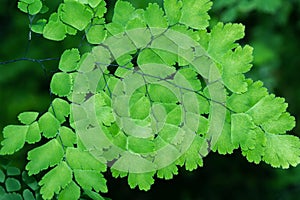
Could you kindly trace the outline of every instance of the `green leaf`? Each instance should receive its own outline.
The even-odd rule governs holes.
[[[112,176],[115,178],[119,178],[117,177],[123,178],[127,176],[128,172],[120,171],[116,169],[112,168],[110,168],[110,170],[112,174]]]
[[[200,116],[199,119],[199,123],[198,127],[197,134],[204,135],[208,132],[209,126],[209,120],[206,118],[202,116]]]
[[[63,149],[61,145],[56,139],[53,139],[41,146],[29,151],[28,154],[28,159],[29,161],[27,165],[26,164],[26,168],[29,172],[29,175],[36,174],[43,170],[47,169],[49,166],[51,167],[57,164],[63,159],[64,153]]]
[[[145,22],[147,23],[152,33],[155,35],[162,33],[168,26],[168,24],[163,11],[157,4],[154,4],[150,3],[144,13]],[[154,28],[161,28],[159,29],[152,29]]]
[[[126,29],[126,33],[128,36],[130,38],[137,48],[144,48],[150,43],[151,39],[151,34],[149,30],[147,28],[145,21],[140,16],[129,21],[128,22],[125,28]],[[119,64],[122,65],[126,65],[126,63],[122,63],[124,64]],[[124,56],[126,56],[125,54]]]
[[[99,5],[102,0],[88,0],[89,5],[93,8],[95,8]]]
[[[47,7],[47,6],[43,4],[42,9],[40,11],[41,14],[44,14],[48,12],[49,11],[49,7]]]
[[[106,2],[102,0],[98,6],[97,6],[95,13],[95,17],[102,18],[107,11],[106,4]]]
[[[3,197],[6,193],[5,189],[1,186],[0,187],[0,195],[1,195],[0,199],[3,199]]]
[[[208,9],[209,11],[213,3],[209,0],[182,0],[182,3],[180,23],[182,23],[189,27],[196,29],[200,29],[201,30],[207,28],[209,24],[208,21],[210,18],[208,14]]]
[[[2,147],[0,151],[0,154],[3,155],[12,154],[17,151],[21,149],[24,146],[27,132],[28,130],[28,126],[13,125],[9,125],[4,128],[3,133],[4,140],[1,143]]]
[[[142,190],[146,191],[150,190],[151,185],[154,184],[154,181],[153,177],[155,173],[156,172],[147,172],[143,173],[129,173],[128,178],[128,183],[131,189],[135,188],[137,185],[141,191]]]
[[[167,114],[166,123],[172,124],[175,125],[179,125],[181,123],[182,119],[182,107],[177,105],[177,104],[172,103],[168,104],[164,104],[166,103],[163,104],[165,108],[168,113]]]
[[[232,122],[231,126],[232,136],[231,134],[232,142],[235,147],[240,146],[242,150],[254,149],[256,141],[256,132],[260,130],[255,126],[255,125],[252,120],[251,116],[248,115],[243,113],[238,113],[240,114],[232,114],[231,118]]]
[[[80,72],[84,72],[86,73],[92,71],[95,67],[95,59],[93,55],[94,54],[88,53],[84,53],[86,54],[83,54],[78,64],[79,68],[78,71]]]
[[[278,119],[274,120],[275,119],[269,119],[269,120],[262,123],[262,127],[266,132],[276,134],[283,134],[287,132],[285,131],[289,131],[292,130],[295,126],[295,118],[288,113],[286,112],[282,114],[281,115]]]
[[[151,160],[148,160],[141,155],[130,151],[124,151],[121,157],[116,160],[111,168],[116,170],[112,171],[114,176],[119,176],[123,177],[129,172],[136,172],[139,174],[143,174],[141,173],[146,172],[152,171],[154,170],[156,166],[155,165]],[[127,164],[130,163],[130,165]]]
[[[164,7],[169,24],[169,25],[173,25],[178,23],[181,17],[181,11],[182,5],[183,5],[181,0],[164,0]]]
[[[105,27],[109,34],[113,36],[119,35],[124,32],[125,28],[125,27],[118,23],[113,22],[111,23],[105,24]]]
[[[154,63],[170,65],[174,65],[176,61],[177,57],[173,54],[169,52],[165,52],[161,50],[151,49],[144,49],[143,51],[139,53],[138,59],[137,61],[139,66],[145,68],[150,65],[149,64],[150,62],[152,67]],[[159,77],[166,78],[161,75],[162,68],[160,71],[156,72],[153,70],[151,71],[152,75],[154,73],[158,73],[160,74],[159,76]],[[164,67],[163,70],[165,70],[169,72],[171,71],[175,71],[174,69],[169,67],[167,68]],[[153,66],[161,67],[161,65],[155,65]],[[167,74],[170,75],[171,75],[171,73]]]
[[[77,29],[74,28],[70,26],[66,26],[66,33],[70,35],[76,35],[77,33]]]
[[[47,20],[45,19],[39,19],[37,22],[31,25],[31,30],[36,33],[41,34],[43,34],[44,27],[46,26],[47,22]]]
[[[21,174],[20,169],[16,167],[7,167],[6,172],[7,170],[7,175],[10,176],[16,176]]]
[[[234,111],[239,113],[248,111],[251,107],[252,107],[260,100],[264,97],[268,95],[267,89],[263,87],[263,83],[259,81],[255,82],[252,82],[254,81],[248,79],[247,81],[248,83],[248,89],[245,93],[239,94],[233,94],[228,98],[227,105],[230,109],[234,110]]]
[[[6,179],[5,184],[6,190],[9,192],[19,191],[21,189],[21,185],[19,181],[17,179],[13,178],[10,178],[10,177]]]
[[[225,122],[223,128],[223,130],[212,149],[215,153],[217,150],[219,154],[223,154],[223,155],[228,153],[230,154],[234,152],[232,151],[238,147],[235,145],[233,145],[231,137],[232,133],[231,132],[231,125],[229,122]]]
[[[83,151],[77,148],[67,148],[66,153],[66,158],[70,167],[73,169],[92,170],[99,171],[103,172],[106,171],[106,165],[94,157],[87,151]]]
[[[24,113],[20,113],[18,116],[19,121],[24,124],[27,125],[29,125],[34,122],[37,118],[39,114],[38,112],[23,112]]]
[[[39,188],[38,184],[36,180],[33,176],[29,176],[27,172],[25,171],[23,171],[22,174],[22,179],[25,184],[31,189],[35,191],[36,190]]]
[[[136,92],[136,93],[132,95],[129,102],[130,108],[130,114],[131,118],[136,119],[140,119],[142,120],[149,116],[151,104],[149,98],[146,97],[144,93],[140,93]]]
[[[300,163],[300,141],[298,137],[290,135],[282,135],[266,134],[267,140],[264,154],[263,155],[263,160],[267,163],[274,167],[280,167],[285,168],[283,169],[289,168],[290,165],[294,167]]]
[[[191,171],[195,169],[199,166],[199,167],[203,166],[203,162],[202,157],[206,156],[208,152],[207,153],[207,148],[208,146],[207,141],[202,138],[198,136],[196,136],[193,141],[191,145],[185,153],[180,157],[178,161],[177,161],[180,166],[185,165],[185,169]]]
[[[168,166],[158,170],[157,173],[157,177],[163,179],[163,178],[167,180],[169,180],[173,178],[173,176],[178,174],[178,169],[176,165],[174,164],[172,164]]]
[[[149,90],[150,97],[152,101],[164,103],[177,103],[178,100],[175,94],[169,89],[163,86],[155,84],[151,84],[153,85],[150,85],[148,90]]]
[[[57,13],[52,13],[47,24],[44,27],[43,32],[43,36],[48,39],[50,40],[59,41],[63,40],[66,36],[67,31],[66,30],[66,25],[61,22]]]
[[[104,25],[92,25],[92,26],[88,28],[86,35],[87,39],[90,44],[98,44],[102,43],[105,39],[107,35],[107,31],[104,29]]]
[[[72,78],[70,74],[62,72],[58,72],[53,75],[50,85],[51,91],[52,93],[61,97],[63,97],[69,95],[72,89]]]
[[[4,172],[0,169],[0,182],[3,183],[4,183],[6,176]]]
[[[40,0],[28,1],[23,0],[18,2],[18,8],[22,11],[26,13],[29,13],[30,15],[34,15],[38,14],[41,10],[43,5],[41,1]]]
[[[63,126],[59,128],[59,135],[63,145],[69,147],[73,147],[73,145],[77,143],[77,137],[75,133],[69,128],[64,126]]]
[[[60,19],[65,23],[79,30],[80,31],[84,30],[91,21],[93,14],[92,10],[87,6],[75,1],[65,1],[65,2],[61,4],[59,12]]]
[[[59,193],[58,200],[60,200],[75,199],[79,199],[80,197],[80,187],[73,181],[72,181]]]
[[[186,81],[188,81],[192,87],[192,89],[196,91],[200,91],[202,87],[201,82],[197,76],[199,75],[193,70],[195,69],[189,68],[182,68],[177,71],[178,74],[175,75],[174,79],[178,85],[185,85],[186,83]],[[182,80],[183,77],[186,80]]]
[[[112,108],[108,106],[102,106],[105,99],[104,99],[103,95],[99,94],[96,94],[95,97],[95,105],[97,105],[95,109],[95,111],[97,118],[99,122],[104,124],[104,125],[108,126],[112,125],[110,124],[115,121],[115,118],[112,111]]]
[[[224,55],[223,61],[221,62],[223,66],[223,72],[222,76],[225,86],[229,88],[231,91],[239,93],[240,92],[244,92],[246,91],[247,83],[246,84],[244,73],[248,72],[251,68],[253,64],[248,64],[253,60],[252,56],[253,48],[247,45],[244,47],[237,47],[233,52],[231,51]]]
[[[172,144],[178,144],[182,142],[183,138],[181,134],[181,132],[180,128],[178,128],[177,124],[176,126],[171,124],[164,124],[164,126],[161,131],[160,129],[159,136],[159,137],[167,143]]]
[[[253,121],[257,124],[262,124],[269,120],[275,120],[279,118],[283,112],[285,112],[287,107],[287,103],[284,103],[284,98],[274,97],[276,96],[272,94],[263,98],[252,107],[246,113],[253,117]]]
[[[78,67],[78,62],[80,59],[80,53],[78,49],[74,48],[72,49],[65,50],[61,56],[59,63],[59,69],[64,72],[70,72],[76,70]]]
[[[60,128],[60,123],[54,116],[54,115],[49,112],[46,112],[46,113],[42,115],[38,121],[39,126],[41,131],[43,132],[43,136],[45,136],[47,138],[52,138],[56,136],[58,132],[59,126]]]
[[[23,192],[23,196],[24,200],[35,200],[35,198],[31,191],[29,189],[25,189]]]
[[[255,138],[256,143],[254,148],[253,149],[243,150],[242,153],[247,159],[249,162],[253,162],[257,164],[262,160],[262,156],[264,155],[266,143],[266,136],[264,132],[260,131],[258,132],[256,132],[256,140]]]
[[[249,63],[252,61],[252,49],[250,46],[246,46],[243,48],[234,42],[244,37],[244,26],[241,24],[231,24],[231,23],[224,25],[221,23],[219,23],[215,26],[214,26],[210,34],[210,39],[207,51],[221,66],[223,82],[224,82],[225,86],[233,92],[238,93],[247,92],[247,83],[243,74],[244,73],[250,70],[251,66]]]
[[[49,107],[48,112],[52,113],[55,117],[60,123],[64,123],[66,121],[66,117],[68,117],[70,113],[70,104],[66,101],[62,99],[58,98],[55,98],[52,102],[51,106]]]
[[[132,151],[132,152],[139,153],[149,153],[154,152],[155,148],[154,142],[143,138],[139,138],[131,136],[129,136],[127,140],[128,145],[128,149]]]
[[[92,170],[81,170],[75,169],[74,172],[75,179],[80,186],[85,190],[90,190],[94,189],[97,192],[101,191],[102,192],[107,192],[108,190],[107,191],[106,181],[102,174],[100,172]]]
[[[87,74],[85,73],[80,73],[76,72],[72,74],[72,77],[74,81],[73,86],[73,93],[70,95],[72,95],[76,94],[80,96],[80,95],[84,96],[90,88],[90,84],[89,83],[93,80],[89,80],[89,78]]]
[[[236,24],[228,23],[224,25],[224,24],[220,22],[213,26],[211,32],[207,34],[210,37],[205,37],[204,33],[202,37],[209,41],[202,41],[204,42],[208,42],[208,44],[202,46],[207,46],[207,49],[209,53],[215,57],[219,58],[226,52],[233,49],[238,46],[238,44],[234,42],[244,37],[244,33],[245,27],[241,24]],[[226,35],[225,39],[221,36],[223,36]]]
[[[116,23],[123,25],[126,25],[129,20],[130,22],[131,17],[135,10],[135,9],[129,2],[123,1],[117,1],[115,5],[114,12],[112,20],[115,24]]]
[[[41,184],[41,188],[40,193],[41,193],[43,198],[46,199],[52,199],[54,195],[54,193],[58,193],[62,190],[61,189],[66,187],[72,180],[72,171],[65,162],[61,162],[60,164],[46,174],[39,183],[40,186]]]

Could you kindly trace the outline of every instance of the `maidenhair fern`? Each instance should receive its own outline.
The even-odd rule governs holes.
[[[244,37],[244,26],[240,24],[229,24],[218,23],[210,30],[208,12],[212,5],[210,0],[164,0],[164,7],[160,8],[157,4],[151,4],[145,9],[136,9],[127,1],[117,1],[111,23],[105,23],[106,4],[104,0],[65,0],[48,19],[39,19],[31,26],[31,30],[51,40],[59,41],[81,32],[85,32],[85,38],[92,47],[90,51],[85,51],[75,48],[65,50],[59,62],[59,71],[53,75],[50,85],[51,93],[56,95],[48,110],[41,115],[36,112],[24,112],[17,117],[22,125],[9,125],[4,128],[1,155],[13,154],[28,144],[40,144],[28,152],[26,169],[29,175],[44,174],[39,182],[42,199],[78,199],[84,195],[94,199],[104,199],[100,193],[106,193],[108,190],[103,172],[110,170],[114,177],[128,177],[128,183],[131,188],[138,187],[142,190],[149,190],[154,181],[154,177],[171,180],[178,172],[178,166],[183,166],[188,170],[194,170],[203,165],[203,158],[211,151],[226,154],[239,149],[249,162],[259,163],[263,161],[274,167],[286,168],[297,165],[300,161],[300,138],[285,134],[295,126],[295,119],[286,111],[287,105],[283,99],[270,94],[260,81],[255,82],[243,75],[251,69],[252,49],[249,45],[242,46],[235,42]],[[46,6],[39,0],[20,0],[18,6],[20,10],[31,15],[47,12]]]

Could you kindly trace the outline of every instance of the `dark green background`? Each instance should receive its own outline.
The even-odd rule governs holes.
[[[255,48],[254,54],[255,58],[253,70],[247,75],[255,80],[262,80],[269,89],[277,95],[285,97],[289,105],[288,111],[294,115],[299,123],[300,111],[300,80],[299,76],[300,62],[300,0],[216,0],[211,13],[212,19],[212,25],[218,21],[229,22],[240,22],[246,25],[246,37],[239,43],[250,44]],[[188,172],[180,168],[180,174],[172,180],[166,181],[157,179],[155,184],[149,192],[143,192],[136,190],[131,190],[124,179],[112,179],[111,175],[107,173],[109,192],[108,196],[115,200],[122,199],[144,200],[151,199],[170,199],[187,200],[210,199],[300,199],[300,168],[298,167],[286,170],[274,169],[265,164],[257,165],[246,161],[237,149],[234,154],[225,156],[210,153],[204,160],[204,167],[192,172]],[[52,74],[57,70],[57,61],[49,61],[42,64],[26,61],[20,61],[0,66],[0,131],[5,125],[18,123],[17,118],[18,113],[31,110],[43,113],[48,107],[52,98],[49,92],[49,85]],[[9,0],[0,0],[0,62],[24,57],[41,59],[46,58],[58,58],[66,48],[77,47],[80,43],[82,35],[74,37],[68,37],[64,42],[54,42],[43,39],[40,35],[32,34],[32,40],[28,42],[29,28],[30,22],[28,16],[17,9],[17,1]],[[5,157],[11,160],[13,164],[21,168],[24,164],[25,151],[11,157]],[[140,0],[130,0],[136,7],[145,7],[148,2],[157,2],[161,4],[161,0],[144,1]],[[56,9],[55,5],[61,1],[50,0],[46,2],[52,12]],[[112,16],[113,1],[106,0],[109,6],[108,19]],[[300,126],[298,125],[291,133],[300,136]]]

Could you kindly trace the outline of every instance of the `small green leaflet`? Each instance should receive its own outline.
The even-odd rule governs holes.
[[[62,55],[59,62],[59,69],[62,71],[66,72],[70,72],[76,70],[78,66],[77,64],[80,59],[80,54],[78,49],[68,49],[70,50],[65,50]]]
[[[244,26],[240,24],[225,24],[219,23],[215,26],[214,26],[210,34],[210,38],[209,43],[207,50],[208,52],[221,66],[223,82],[228,89],[236,93],[247,92],[247,84],[245,80],[244,73],[250,70],[251,66],[249,63],[252,61],[252,48],[248,46],[242,47],[236,43],[233,43],[237,40],[241,39],[244,35]]]
[[[232,128],[231,126],[231,131],[232,137],[231,135],[232,142],[234,146],[240,146],[242,150],[254,149],[257,131],[262,131],[257,127],[256,127],[251,118],[249,115],[242,113],[238,114],[232,114],[231,118]]]
[[[40,191],[44,199],[49,200],[53,198],[54,194],[54,193],[58,193],[61,189],[66,187],[72,180],[72,171],[68,166],[66,162],[61,162],[61,163],[47,173],[38,184],[42,186]]]
[[[123,1],[117,1],[115,5],[113,18],[112,21],[119,24],[124,25],[130,20],[131,16],[135,9],[129,2]]]
[[[173,178],[173,176],[178,174],[178,169],[176,165],[174,164],[175,165],[170,165],[164,168],[158,170],[157,175],[157,177],[162,179],[163,178],[167,180],[169,180]]]
[[[35,122],[33,123],[29,126],[28,131],[26,137],[26,142],[30,144],[32,144],[40,141],[41,139],[41,130],[40,130],[38,122]]]
[[[31,29],[32,31],[39,34],[43,34],[43,30],[47,22],[47,20],[45,19],[39,19],[36,23],[32,24]]]
[[[8,154],[12,154],[17,151],[21,149],[24,146],[27,132],[28,130],[28,126],[13,125],[9,125],[4,128],[3,133],[4,139],[1,143],[2,147],[0,151],[0,154],[4,155]]]
[[[30,15],[34,15],[38,14],[41,10],[43,6],[42,1],[40,0],[20,0],[18,3],[18,8],[22,11],[26,13],[29,13]]]
[[[128,183],[132,189],[138,186],[140,190],[145,190],[145,191],[149,190],[151,185],[154,183],[154,179],[153,177],[155,173],[156,172],[149,172],[147,173],[143,173],[139,174],[135,173],[129,173],[128,178]]]
[[[86,27],[90,22],[93,16],[93,14],[92,10],[88,7],[78,2],[74,1],[65,1],[60,7],[60,17],[63,22],[79,30],[80,31],[84,30]]]
[[[104,25],[99,25],[95,24],[97,25],[92,25],[92,26],[88,28],[86,36],[89,43],[92,44],[101,44],[99,43],[103,42],[107,35],[107,31],[104,29]]]
[[[300,141],[298,137],[290,135],[277,135],[267,134],[267,142],[264,153],[262,159],[267,163],[275,167],[289,168],[290,165],[295,167],[300,161],[300,148],[299,150]]]
[[[37,118],[39,114],[40,113],[34,112],[22,112],[24,113],[20,113],[18,116],[19,121],[24,124],[27,125],[29,125],[34,122]]]
[[[170,25],[177,24],[179,21],[181,17],[182,13],[181,14],[180,10],[182,7],[182,1],[174,0],[164,0],[164,6],[167,18]]]
[[[187,170],[191,171],[195,169],[199,166],[203,166],[203,162],[202,157],[206,156],[208,154],[207,147],[208,144],[207,143],[204,139],[199,137],[195,137],[192,144],[191,145],[187,151],[179,158],[178,163],[181,166],[185,165],[186,170]]]
[[[49,112],[47,112],[41,116],[38,121],[40,129],[43,133],[43,137],[44,136],[47,138],[51,138],[55,137],[58,132],[58,130],[60,126],[60,122],[56,119],[54,115]]]
[[[179,22],[184,24],[189,27],[196,29],[203,29],[207,28],[209,24],[208,21],[210,18],[207,12],[209,11],[212,5],[212,2],[208,0],[182,0],[182,6],[181,11],[182,13]]]
[[[97,7],[100,3],[101,2],[104,0],[88,0],[89,5],[93,8]]]
[[[5,182],[5,184],[7,192],[12,192],[17,191],[21,189],[21,185],[19,181],[17,179],[13,178],[7,178]]]
[[[106,169],[106,167],[104,163],[98,162],[100,161],[95,159],[89,152],[80,150],[81,149],[73,148],[67,148],[66,153],[66,158],[69,164],[69,165],[72,169],[91,170],[104,172]]]
[[[50,85],[51,91],[52,93],[57,95],[61,97],[66,96],[71,93],[72,87],[72,77],[70,74],[62,72],[58,73],[56,73],[52,78]]]
[[[66,36],[67,30],[66,25],[61,22],[57,13],[52,13],[47,24],[43,25],[42,23],[43,29],[43,36],[48,39],[50,40],[59,41],[63,40]]]
[[[59,131],[59,136],[61,140],[63,145],[69,147],[73,147],[73,145],[77,143],[77,139],[76,135],[70,128],[63,126],[61,126],[58,131]]]
[[[55,98],[52,102],[51,106],[49,107],[48,112],[52,114],[60,123],[64,123],[66,121],[66,117],[68,117],[69,116],[71,107],[70,106],[68,102],[64,100],[59,98]]]
[[[64,153],[63,149],[61,145],[58,141],[57,139],[53,139],[51,140],[45,144],[32,150],[28,152],[28,158],[29,162],[26,166],[26,168],[29,172],[29,175],[36,174],[40,173],[39,172],[57,164],[63,159]]]
[[[58,200],[75,199],[79,199],[80,197],[80,187],[73,181],[72,181],[59,193]]]
[[[100,191],[104,193],[108,191],[107,188],[106,184],[106,180],[101,173],[93,170],[83,170],[76,169],[74,172],[75,179],[81,187],[85,190],[92,190],[92,189],[98,192]]]
[[[160,33],[165,29],[168,27],[167,19],[165,18],[163,10],[156,4],[152,4],[150,3],[147,8],[144,14],[145,21],[147,24],[151,29],[153,35],[156,35]],[[156,28],[161,28],[158,33],[155,29]]]

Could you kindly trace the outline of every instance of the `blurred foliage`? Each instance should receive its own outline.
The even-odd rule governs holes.
[[[246,37],[239,42],[251,44],[254,48],[254,66],[248,76],[256,80],[261,79],[270,90],[280,96],[284,96],[289,104],[289,111],[296,117],[298,124],[292,133],[300,137],[300,128],[299,124],[300,114],[300,78],[299,80],[300,54],[300,0],[214,0],[213,10],[210,12],[212,25],[217,21],[243,23],[246,27]],[[294,199],[299,199],[300,193],[300,166],[288,170],[274,169],[263,164],[258,165],[250,164],[236,152],[232,155],[222,156],[210,154],[206,159],[206,166],[193,172],[183,171],[171,181],[158,180],[150,192],[143,192],[129,189],[125,179],[113,179],[109,173],[105,175],[110,179],[108,183],[109,195],[113,199],[130,199],[134,200],[161,199],[165,197],[169,199],[189,200],[212,199],[281,199],[285,200]],[[49,92],[50,77],[57,69],[58,60],[40,63],[28,61],[18,61],[0,66],[0,131],[5,125],[17,123],[17,114],[24,111],[46,111],[52,98]],[[34,19],[21,12],[16,8],[17,0],[1,0],[0,13],[0,62],[10,60],[22,58],[33,58],[37,59],[50,58],[58,58],[65,48],[78,47],[85,48],[81,41],[82,35],[68,38],[62,42],[56,42],[48,41],[39,36],[32,33],[29,41],[29,25]],[[129,0],[135,7],[143,8],[150,2],[156,2],[162,5],[162,0]],[[23,169],[24,161],[19,158],[24,157],[25,152],[20,152],[20,156],[10,157],[11,163]],[[116,0],[106,0],[109,7],[106,19],[111,19],[113,6]],[[45,1],[50,10],[55,10],[57,1]],[[1,158],[0,163],[5,161]]]

